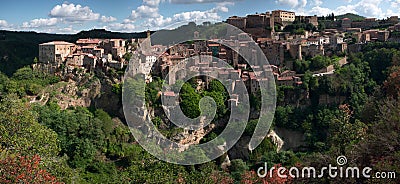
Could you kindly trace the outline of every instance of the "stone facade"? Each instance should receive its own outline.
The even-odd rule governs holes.
[[[55,41],[51,42],[45,43],[39,45],[39,60],[41,63],[48,64],[54,64],[58,67],[67,57],[67,56],[73,53],[75,46],[74,44],[62,41]]]
[[[274,10],[276,11],[272,11],[272,16],[274,20],[274,22],[281,24],[285,23],[286,22],[294,22],[295,20],[295,12],[286,11],[280,10]]]
[[[318,27],[319,23],[318,22],[318,18],[315,14],[314,16],[295,16],[295,21],[303,23],[315,25],[313,26]]]

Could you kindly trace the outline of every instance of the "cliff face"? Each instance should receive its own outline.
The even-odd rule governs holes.
[[[39,103],[43,105],[50,101],[56,103],[63,109],[79,106],[84,107],[93,107],[98,109],[102,109],[111,115],[119,117],[120,119],[124,119],[122,108],[120,95],[112,92],[112,85],[120,81],[104,75],[102,76],[96,76],[93,74],[83,74],[67,74],[62,76],[62,82],[49,86],[44,90],[37,96],[31,97],[31,103]]]
[[[299,131],[295,131],[283,128],[276,127],[274,130],[271,129],[265,139],[271,139],[272,143],[276,146],[276,152],[292,150],[295,151],[304,151],[304,147],[306,146],[305,139],[305,135]],[[240,138],[240,139],[228,153],[230,159],[241,159],[245,160],[249,159],[251,153],[248,147],[251,137],[249,136],[244,136]]]
[[[100,82],[100,93],[92,98],[92,103],[91,105],[96,108],[102,109],[110,114],[118,117],[121,119],[125,119],[123,111],[121,98],[119,94],[114,93],[112,90],[112,85],[116,83],[115,82],[108,78],[103,78]]]
[[[50,86],[37,96],[31,98],[31,103],[38,103],[45,104],[50,101],[58,104],[63,109],[79,106],[86,107],[93,107],[98,109],[102,109],[112,115],[124,120],[124,116],[120,94],[113,93],[113,84],[121,82],[117,79],[103,74],[96,74],[98,75],[83,73],[76,73],[72,74],[63,75],[62,82]],[[267,137],[278,147],[276,151],[285,150],[301,150],[301,147],[304,146],[304,135],[300,132],[291,131],[280,128],[276,128],[275,131],[271,130]],[[175,141],[186,145],[199,144],[201,139],[205,137],[209,133],[219,124],[217,123],[196,131],[182,131],[172,135],[170,138]],[[247,136],[243,136],[233,148],[228,153],[229,158],[235,159],[239,158],[245,160],[249,158],[250,152],[248,149],[248,144],[251,137]],[[160,128],[168,129],[171,123],[166,117],[164,113],[169,113],[168,110],[164,112],[162,108],[148,108],[148,114],[151,120],[156,116],[162,118],[163,123]],[[252,112],[253,118],[258,118],[258,113],[253,108]]]

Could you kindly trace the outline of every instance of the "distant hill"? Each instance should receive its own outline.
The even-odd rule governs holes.
[[[74,43],[77,39],[84,38],[120,38],[127,39],[138,38],[142,38],[146,37],[146,32],[138,33],[123,33],[107,31],[103,29],[94,29],[96,30],[84,31],[80,32],[76,34],[53,34],[30,32],[24,32],[8,31],[0,30],[0,71],[10,76],[18,69],[24,66],[32,64],[35,57],[38,57],[38,45],[41,43],[49,42],[54,40],[65,41]]]
[[[348,14],[341,15],[334,17],[338,20],[342,20],[340,19],[348,18],[352,20],[353,21],[361,21],[365,19],[366,17],[361,16],[356,14],[350,13],[346,13]]]
[[[188,41],[184,39],[187,38],[193,38],[194,32],[197,32],[196,31],[200,33],[199,38],[200,39],[208,39],[214,36],[214,37],[218,37],[220,38],[227,33],[227,29],[226,24],[221,23],[217,23],[208,25],[197,25],[194,23],[190,23],[187,25],[183,25],[177,28],[170,30],[161,30],[157,31],[157,34],[153,35],[152,38],[152,44],[157,45],[155,44],[167,45],[172,43],[176,43],[178,41]]]
[[[30,32],[0,31],[0,71],[10,76],[19,68],[32,64],[35,57],[38,57],[38,46],[39,44],[56,40],[59,41],[65,41],[73,43],[82,38],[96,38],[105,39],[120,38],[125,39],[140,38],[144,38],[147,36],[147,32],[133,33],[125,33],[113,32],[102,29],[95,29],[88,31],[82,31],[76,34],[53,34]],[[194,23],[190,23],[187,25],[183,25],[173,30],[159,30],[160,34],[158,35],[163,38],[155,36],[151,43],[156,44],[168,44],[172,43],[179,38],[187,38],[192,36],[196,30],[200,32],[200,38],[208,38],[212,35],[221,35],[226,33],[226,27],[222,24],[218,23],[211,26],[207,24],[197,25]]]

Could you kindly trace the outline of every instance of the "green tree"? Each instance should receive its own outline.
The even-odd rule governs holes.
[[[245,162],[243,160],[239,159],[236,159],[231,161],[231,166],[229,168],[232,176],[236,181],[240,181],[241,180],[241,176],[245,171],[249,169],[249,168]]]
[[[57,155],[60,150],[58,144],[57,134],[53,131],[42,125],[37,122],[35,114],[29,110],[26,105],[15,95],[7,95],[1,100],[0,107],[0,141],[7,146],[5,147],[15,152],[20,153],[24,155],[30,155],[37,154],[43,157],[52,157]]]
[[[200,116],[200,113],[199,102],[201,98],[200,94],[195,91],[195,90],[190,84],[186,83],[182,86],[182,87],[180,95],[181,101],[180,105],[181,105],[183,113],[188,117],[193,118]]]
[[[217,109],[217,113],[215,118],[219,118],[223,117],[226,113],[228,109],[227,108],[225,104],[226,98],[223,93],[219,92],[211,91],[213,92],[207,92],[207,91],[202,94],[204,96],[208,96],[212,98],[213,98],[216,103]]]

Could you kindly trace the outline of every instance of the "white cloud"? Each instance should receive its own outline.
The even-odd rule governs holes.
[[[363,15],[374,17],[382,17],[383,13],[382,14],[382,10],[379,6],[382,0],[363,0],[361,1],[355,5],[355,10],[359,13]]]
[[[121,27],[134,24],[137,25],[141,25],[135,27],[136,30],[155,29],[163,28],[168,27],[172,24],[177,25],[184,22],[200,20],[207,21],[220,21],[221,19],[220,12],[228,12],[229,8],[227,7],[234,5],[234,1],[239,1],[237,0],[191,0],[187,1],[179,0],[169,0],[170,3],[183,3],[187,4],[194,3],[215,3],[215,7],[211,9],[203,11],[191,11],[178,13],[173,15],[169,17],[165,17],[159,13],[159,4],[167,0],[143,0],[143,4],[138,7],[132,11],[130,16],[119,24],[112,24],[106,28],[114,27],[113,31],[114,30],[121,31]]]
[[[332,14],[332,12],[336,14],[336,15],[340,15],[348,13],[352,13],[357,14],[359,13],[355,10],[355,6],[353,5],[348,5],[346,6],[340,6],[336,8],[336,9],[331,12]]]
[[[153,7],[145,5],[142,5],[137,8],[137,9],[132,11],[130,18],[133,22],[134,21],[137,19],[150,17],[151,18],[155,18],[159,16],[158,9],[158,7]]]
[[[79,32],[80,31],[78,31],[72,28],[74,27],[71,26],[69,26],[67,27],[55,29],[54,30],[53,32],[56,33],[71,34],[75,34]]]
[[[136,27],[134,26],[136,25],[131,24],[118,23],[114,23],[107,26],[103,27],[108,30],[122,32],[134,32]]]
[[[298,8],[305,7],[307,3],[307,0],[276,0],[276,4],[277,3],[280,5],[285,5],[289,6],[293,8]]]
[[[28,22],[27,21],[28,25],[25,25],[26,27],[23,25],[18,28],[18,30],[29,31],[33,31],[41,33],[46,33],[63,34],[75,34],[79,32],[80,31],[75,30],[72,25],[66,26],[57,26],[59,25],[49,26],[44,25],[37,27],[33,27],[35,26],[28,27],[30,26]]]
[[[157,17],[152,18],[148,18],[144,23],[142,29],[150,27],[152,27],[152,29],[167,28],[171,28],[172,24],[175,25],[180,25],[183,23],[191,21],[197,22],[197,21],[201,22],[206,21],[219,21],[222,19],[221,18],[218,14],[219,11],[224,11],[220,8],[216,8],[218,7],[212,9],[204,11],[193,11],[183,12],[175,14],[171,17],[165,17],[161,15]]]
[[[230,2],[234,2],[243,1],[241,0],[169,0],[170,3],[183,4],[187,4],[204,3],[215,3]]]
[[[161,0],[143,0],[143,3],[146,5],[151,6],[158,7],[161,2]]]
[[[8,22],[5,20],[0,20],[0,28],[8,28],[9,26]]]
[[[222,12],[228,12],[229,10],[229,8],[225,7],[219,7],[219,10]]]
[[[400,4],[400,0],[391,0],[391,7],[394,8],[398,8]]]
[[[329,14],[333,12],[334,14],[339,15],[350,13],[358,14],[364,16],[369,17],[384,18],[393,14],[393,11],[389,9],[384,12],[381,7],[382,1],[383,0],[363,0],[356,2],[345,5],[339,6],[333,9],[328,8],[319,6],[316,6],[310,9],[308,13],[320,15],[320,16]],[[398,2],[400,3],[400,0],[394,0],[391,4]]]
[[[323,1],[321,0],[314,0],[313,3],[314,6],[317,7],[321,6],[323,3]]]
[[[28,22],[24,22],[22,25],[23,28],[32,28],[49,27],[54,26],[60,21],[56,18],[51,18],[45,19],[47,18],[42,18],[38,19],[34,19]]]
[[[24,22],[19,27],[24,30],[43,32],[54,33],[76,33],[77,31],[73,29],[71,23],[82,23],[88,21],[96,21],[105,23],[109,23],[113,22],[117,20],[114,16],[102,16],[98,13],[93,12],[88,6],[82,6],[78,4],[77,5],[68,3],[64,3],[53,7],[49,14],[49,18],[39,18]]]
[[[228,12],[229,10],[228,6],[232,6],[236,3],[232,2],[222,2],[220,3],[216,3],[217,6],[216,6],[215,10],[217,11],[224,12]]]
[[[165,0],[143,0],[143,5],[140,6],[133,10],[129,18],[124,20],[122,24],[129,24],[134,23],[138,24],[138,21],[141,20],[142,24],[141,28],[144,29],[151,27],[153,29],[165,27],[165,26],[181,22],[201,20],[207,20],[212,21],[221,20],[221,17],[217,14],[220,12],[228,12],[229,10],[228,6],[234,5],[234,0],[227,1],[205,0],[194,0],[188,1],[174,0],[170,0],[171,3],[200,3],[215,2],[216,6],[211,9],[203,11],[192,11],[177,13],[170,17],[165,17],[159,13],[159,4]]]
[[[197,11],[185,12],[179,13],[174,15],[173,18],[176,21],[194,21],[198,19],[205,20],[220,20],[221,18],[218,14],[212,10],[208,11]]]
[[[386,16],[389,17],[395,15],[397,14],[392,11],[394,10],[388,9],[386,12]]]
[[[116,18],[111,16],[107,17],[106,16],[102,16],[100,19],[101,22],[108,23],[113,22],[117,20]]]
[[[160,15],[159,17],[150,19],[147,21],[146,26],[148,26],[163,27],[172,23],[173,19],[170,17],[164,18],[164,16]]]
[[[50,12],[49,16],[55,18],[60,18],[68,22],[77,22],[88,21],[97,20],[101,17],[99,13],[95,13],[87,6],[84,7],[78,4],[77,5],[64,3],[61,5],[56,5]]]
[[[332,10],[328,8],[325,8],[317,6],[315,7],[314,7],[309,11],[310,15],[318,15],[322,16],[322,15],[324,16],[332,13],[333,12]]]
[[[307,0],[300,0],[299,3],[299,7],[301,7],[301,8],[306,6],[307,4]]]

